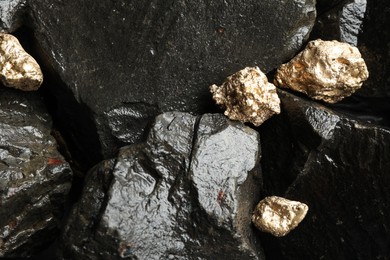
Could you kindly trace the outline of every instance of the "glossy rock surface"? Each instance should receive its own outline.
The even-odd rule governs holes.
[[[246,66],[259,66],[264,72],[268,72],[293,56],[307,38],[315,20],[315,0],[275,1],[222,1],[153,1],[149,0],[135,1],[87,0],[81,2],[77,0],[43,0],[29,2],[31,17],[36,39],[47,65],[53,69],[64,83],[65,89],[55,93],[59,100],[67,98],[63,92],[70,91],[81,106],[85,106],[91,113],[85,117],[92,117],[92,123],[97,129],[104,157],[109,157],[116,153],[115,146],[123,143],[116,138],[118,128],[112,129],[109,116],[112,109],[128,109],[138,114],[132,120],[142,117],[149,118],[151,114],[144,115],[137,105],[141,103],[150,107],[154,117],[162,111],[185,111],[195,113],[210,111],[211,97],[207,87],[216,82],[221,82],[228,76]],[[121,126],[120,132],[134,132],[137,136],[143,129],[141,125],[138,129],[127,128],[126,123],[117,123]],[[82,143],[86,141],[79,129],[74,127],[73,131],[78,143]],[[65,111],[61,118],[68,120],[68,115]]]
[[[261,247],[254,236],[250,219],[252,209],[257,201],[261,186],[260,172],[252,170],[258,166],[260,157],[259,136],[255,131],[238,123],[227,121],[224,116],[208,114],[198,118],[184,113],[164,113],[157,117],[145,143],[123,147],[115,160],[103,162],[89,173],[81,200],[73,210],[63,237],[63,259],[119,259],[123,258],[152,259],[213,259],[221,257],[247,259],[263,259]]]
[[[40,98],[32,93],[23,93],[1,87],[0,92],[0,257],[25,257],[33,255],[40,249],[45,247],[55,239],[59,232],[59,224],[63,214],[63,210],[71,184],[72,174],[68,164],[57,150],[56,140],[50,135],[51,127],[51,120],[46,111]]]
[[[279,95],[282,102],[282,113],[266,122],[261,130],[263,154],[262,163],[265,190],[267,194],[276,195],[303,202],[310,208],[305,219],[298,228],[281,240],[273,240],[277,249],[274,253],[282,253],[284,259],[387,259],[390,254],[389,222],[390,206],[390,130],[370,124],[366,124],[322,106],[287,93],[280,90]],[[270,243],[271,237],[264,238],[264,243]]]

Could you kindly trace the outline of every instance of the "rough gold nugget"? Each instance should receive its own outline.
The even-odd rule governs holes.
[[[270,233],[275,236],[279,237],[287,235],[290,231],[297,227],[300,222],[304,219],[308,210],[308,206],[305,204],[297,201],[293,201],[280,197],[274,196],[270,196],[272,197],[267,197],[258,203],[256,207],[252,216],[252,221],[255,226],[262,231]]]
[[[277,71],[274,83],[280,87],[289,88],[296,91],[303,92],[313,99],[322,100],[331,103],[337,102],[350,95],[360,88],[369,75],[366,65],[358,49],[347,43],[343,43],[336,41],[328,41],[316,40],[308,43],[305,49],[289,62],[280,66]]]
[[[261,124],[266,120],[275,114],[280,114],[280,101],[276,92],[276,88],[273,84],[268,82],[266,75],[260,71],[259,67],[248,67],[228,77],[221,86],[214,85],[210,86],[210,90],[216,103],[225,107],[226,109],[224,113],[229,119],[236,120],[243,122],[250,122],[257,126]]]
[[[5,86],[27,91],[37,90],[42,83],[43,77],[41,70],[38,64],[33,57],[30,56],[22,47],[19,42],[17,38],[9,34],[0,33],[0,80]]]

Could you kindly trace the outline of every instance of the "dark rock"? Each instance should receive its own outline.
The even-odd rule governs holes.
[[[390,98],[390,50],[389,52],[390,32],[387,25],[390,24],[390,2],[386,0],[354,0],[352,1],[339,1],[336,5],[331,1],[326,6],[325,1],[319,2],[317,6],[319,15],[315,26],[314,27],[310,38],[315,39],[320,38],[324,40],[338,40],[351,43],[357,46],[366,62],[370,76],[361,89],[356,94],[357,96],[375,98]],[[371,105],[375,106],[375,102]]]
[[[24,22],[23,17],[25,15],[26,5],[26,0],[9,0],[5,1],[0,1],[0,31],[9,33],[14,31],[20,27],[23,23]]]
[[[337,1],[321,1],[317,3],[317,9],[318,15],[316,23],[311,35],[311,38],[315,39],[320,38],[324,40],[337,40],[348,43],[356,47],[358,43],[358,36],[362,28],[361,28],[366,11],[367,4],[366,0],[339,0]]]
[[[176,112],[163,114],[157,117],[146,142],[123,147],[115,160],[105,161],[89,172],[81,200],[74,208],[63,235],[63,259],[224,259],[263,259],[261,247],[253,234],[250,218],[253,208],[258,201],[262,184],[260,174],[257,170],[260,157],[259,136],[255,131],[238,123],[229,121],[222,115],[205,115],[199,118],[183,113]]]
[[[171,1],[156,2],[148,0],[140,1],[114,2],[110,0],[98,1],[62,1],[43,0],[29,2],[32,21],[29,25],[33,27],[42,58],[60,77],[79,103],[86,106],[97,129],[104,157],[108,158],[113,155],[118,144],[118,135],[133,136],[125,141],[129,143],[138,141],[144,126],[128,125],[123,119],[132,121],[157,115],[161,111],[171,111],[175,110],[199,113],[210,111],[213,103],[207,87],[214,83],[221,83],[229,75],[247,66],[258,66],[264,71],[270,71],[289,59],[299,50],[306,39],[314,23],[315,13],[315,0],[275,1],[200,1],[195,2]],[[79,143],[84,143],[80,127],[71,128]],[[123,117],[114,112],[123,110],[131,111]],[[60,91],[55,95],[59,99],[67,98]],[[65,121],[70,121],[68,114],[58,116]]]
[[[63,214],[63,210],[71,184],[72,174],[68,164],[57,150],[56,142],[50,134],[51,128],[51,121],[43,105],[43,101],[34,93],[23,93],[1,87],[0,92],[0,257],[25,257],[30,256],[49,244],[55,239],[59,232],[59,225]]]
[[[282,113],[263,125],[261,129],[263,152],[262,165],[263,169],[264,187],[267,194],[278,194],[284,197],[306,203],[309,207],[308,214],[299,227],[282,239],[274,239],[263,236],[270,247],[272,243],[275,249],[283,255],[283,259],[388,259],[390,255],[390,221],[388,217],[390,213],[390,130],[361,122],[312,102],[294,96],[285,92],[279,91],[282,104]]]

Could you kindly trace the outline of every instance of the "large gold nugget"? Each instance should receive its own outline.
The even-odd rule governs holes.
[[[366,64],[357,48],[347,43],[343,43],[336,41],[328,41],[316,40],[308,43],[307,47],[289,62],[280,66],[275,77],[275,85],[304,93],[313,99],[322,100],[329,103],[335,103],[350,95],[360,88],[369,75]]]

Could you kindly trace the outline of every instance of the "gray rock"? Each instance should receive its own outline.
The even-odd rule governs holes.
[[[51,129],[51,121],[44,107],[43,102],[39,97],[32,93],[27,94],[8,89],[0,88],[0,229],[0,257],[27,257],[33,255],[53,241],[59,233],[59,227],[68,193],[71,185],[72,173],[68,164],[57,150],[56,140],[50,135]]]
[[[335,112],[323,106],[302,99],[281,91],[279,95],[282,102],[282,114],[273,119],[261,129],[263,152],[262,163],[265,189],[267,194],[276,194],[306,203],[310,209],[306,217],[297,229],[281,240],[274,240],[263,237],[281,252],[284,259],[387,259],[390,254],[390,237],[389,233],[390,195],[390,133],[388,129],[365,123]]]
[[[259,136],[255,131],[238,123],[231,122],[221,115],[205,115],[199,118],[183,113],[176,112],[163,114],[157,117],[146,142],[123,147],[115,160],[105,161],[88,173],[85,187],[80,201],[73,210],[64,232],[62,259],[219,259],[224,258],[263,259],[261,247],[253,234],[250,217],[254,206],[259,199],[261,184],[261,173],[257,170],[260,157]]]
[[[314,39],[320,38],[324,40],[337,40],[348,43],[356,47],[358,43],[358,36],[362,29],[363,20],[366,14],[367,0],[336,0],[334,1],[318,1],[317,6],[318,17],[312,32],[311,38]]]
[[[14,31],[20,27],[23,23],[23,15],[25,14],[26,6],[26,0],[1,0],[0,3],[0,32],[5,32],[9,33]]]
[[[207,87],[214,83],[221,83],[229,75],[247,66],[259,66],[262,71],[268,72],[293,56],[306,40],[314,22],[315,14],[315,0],[263,1],[200,1],[195,2],[171,1],[159,2],[147,0],[131,2],[114,2],[110,0],[99,1],[87,0],[82,2],[74,0],[53,2],[49,0],[29,1],[32,24],[42,57],[51,68],[58,74],[67,88],[55,94],[58,99],[66,99],[64,92],[71,91],[81,107],[85,106],[91,113],[84,118],[91,118],[98,131],[104,157],[108,158],[113,155],[118,144],[117,132],[125,132],[135,135],[126,142],[139,141],[143,127],[128,127],[127,123],[119,122],[113,126],[111,114],[112,109],[133,111],[125,118],[132,120],[154,116],[161,111],[171,111],[175,110],[199,113],[209,112],[212,102]],[[80,127],[71,128],[79,144],[86,141]],[[152,109],[143,115],[143,109],[139,110],[138,104],[144,104]],[[70,121],[69,114],[65,113],[59,116],[65,121]]]

